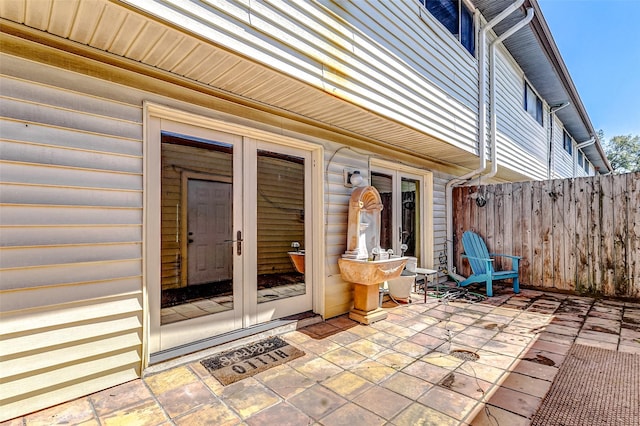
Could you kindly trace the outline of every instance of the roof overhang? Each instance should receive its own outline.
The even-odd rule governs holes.
[[[604,174],[612,169],[579,95],[543,15],[537,0],[525,0],[524,5],[493,28],[499,36],[525,17],[527,8],[534,8],[534,17],[529,24],[505,40],[503,44],[517,62],[540,96],[552,107],[570,103],[567,107],[558,110],[556,114],[568,132],[578,144],[596,137],[596,142],[582,149],[584,153],[594,166]],[[488,22],[516,0],[471,0]]]

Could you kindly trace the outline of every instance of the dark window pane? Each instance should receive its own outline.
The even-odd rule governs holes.
[[[454,0],[426,0],[426,7],[436,19],[442,23],[452,34],[458,36],[458,1]]]
[[[460,40],[463,46],[473,55],[475,50],[475,35],[474,26],[473,15],[463,4],[461,7],[461,29]]]

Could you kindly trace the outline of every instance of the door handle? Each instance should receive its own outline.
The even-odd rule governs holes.
[[[242,231],[238,230],[236,235],[236,239],[234,240],[224,240],[224,242],[236,242],[237,244],[237,255],[239,255],[239,257],[242,253],[242,240],[243,242],[242,235]]]

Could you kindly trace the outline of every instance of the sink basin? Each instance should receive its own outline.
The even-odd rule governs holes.
[[[386,260],[369,261],[363,260],[342,258],[338,259],[338,264],[343,280],[354,283],[365,285],[377,285],[383,282],[400,276],[408,259],[407,257],[399,257]]]

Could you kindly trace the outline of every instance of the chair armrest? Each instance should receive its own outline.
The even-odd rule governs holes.
[[[462,257],[465,258],[473,259],[478,260],[492,262],[494,261],[494,259],[482,258],[477,257],[469,256],[465,254],[462,254]]]
[[[523,257],[519,256],[515,256],[511,255],[501,254],[490,253],[490,256],[494,256],[505,257],[515,259],[520,259]]]

